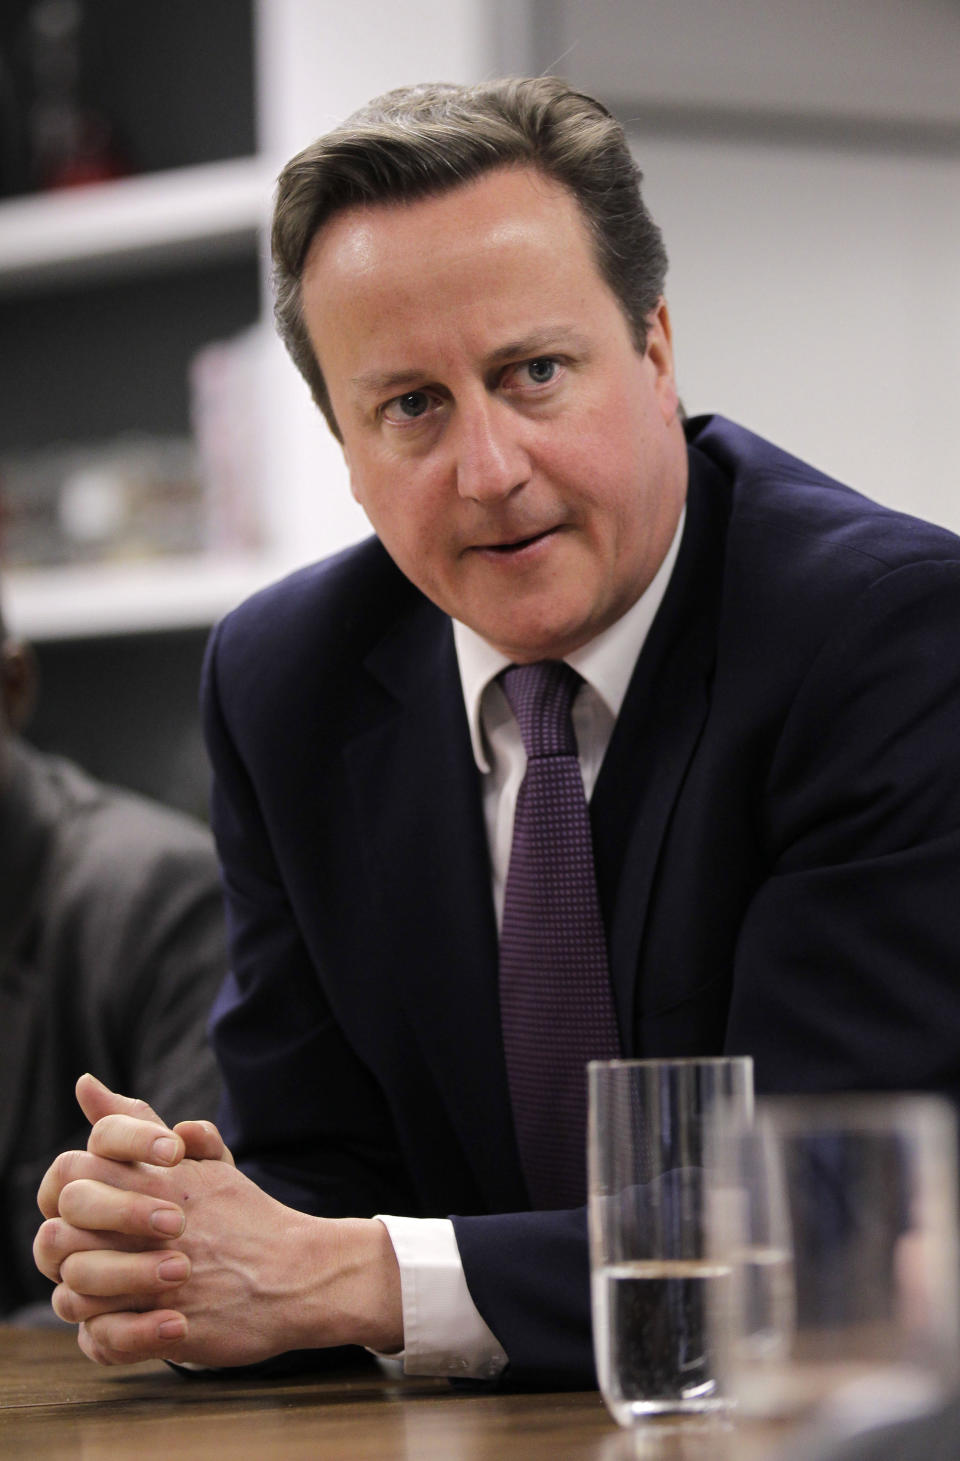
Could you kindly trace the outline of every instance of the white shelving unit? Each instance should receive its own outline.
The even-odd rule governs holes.
[[[284,559],[265,554],[232,557],[206,556],[175,558],[138,563],[23,570],[9,579],[10,621],[17,632],[35,641],[94,637],[99,635],[197,627],[212,624],[224,611],[291,567]]]
[[[242,247],[253,248],[269,217],[271,180],[260,158],[241,158],[90,185],[80,194],[73,190],[12,200],[0,205],[0,295],[27,287],[34,289],[114,274],[121,269],[140,270],[213,256]]]

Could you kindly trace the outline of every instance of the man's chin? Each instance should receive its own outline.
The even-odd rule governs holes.
[[[471,626],[488,643],[515,663],[529,663],[549,659],[560,659],[579,648],[594,636],[594,631],[581,623],[558,622],[546,623],[539,621],[527,624],[519,615],[500,615],[494,620],[487,617],[473,620]]]

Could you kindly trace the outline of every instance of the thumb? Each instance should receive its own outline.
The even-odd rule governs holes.
[[[131,1116],[163,1126],[167,1125],[148,1104],[140,1099],[117,1094],[89,1072],[78,1078],[75,1089],[78,1102],[84,1115],[92,1125],[105,1116],[118,1114]]]

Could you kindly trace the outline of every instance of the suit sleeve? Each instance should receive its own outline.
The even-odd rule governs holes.
[[[472,1299],[509,1359],[501,1380],[505,1386],[590,1388],[597,1385],[592,1345],[586,1208],[565,1211],[453,1217],[454,1229]]]
[[[758,1089],[925,1089],[960,1096],[960,712],[960,564],[933,562],[898,569],[874,583],[835,630],[796,696],[771,764],[760,810],[771,869],[745,912],[736,951],[727,1047],[756,1052]]]
[[[203,692],[206,737],[214,772],[212,819],[222,865],[231,967],[212,1012],[210,1032],[225,1086],[220,1115],[224,1135],[242,1169],[279,1200],[305,1211],[330,1217],[416,1210],[396,1145],[391,1117],[378,1085],[343,1036],[327,1002],[286,893],[274,849],[249,776],[226,725],[217,686],[217,633],[208,649]]]

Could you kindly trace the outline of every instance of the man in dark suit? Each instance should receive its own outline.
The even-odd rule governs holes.
[[[573,705],[574,744],[587,797],[616,1049],[627,1055],[753,1053],[761,1090],[960,1086],[957,869],[960,851],[960,545],[951,534],[879,508],[720,417],[682,422],[663,285],[666,259],[621,131],[599,105],[550,80],[393,93],[292,161],[281,177],[274,233],[280,329],[338,439],[377,538],[269,589],[225,620],[211,640],[204,694],[233,957],[213,1028],[227,1090],[223,1129],[243,1176],[211,1129],[158,1130],[154,1113],[87,1084],[78,1093],[93,1127],[88,1153],[63,1156],[42,1185],[38,1263],[61,1281],[54,1302],[94,1359],[161,1356],[222,1365],[346,1343],[399,1352],[412,1372],[581,1384],[592,1376],[583,1199],[533,1202],[536,1179],[517,1133],[524,1122],[497,956],[508,938],[513,814],[526,759],[504,668],[565,660],[584,681]],[[577,990],[547,994],[528,1056],[576,1023]],[[549,1142],[553,1095],[544,1088],[538,1128]],[[582,1152],[582,1122],[552,1122]],[[612,1054],[605,1036],[582,1053]]]

